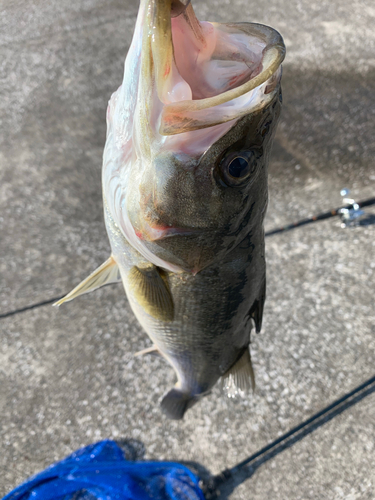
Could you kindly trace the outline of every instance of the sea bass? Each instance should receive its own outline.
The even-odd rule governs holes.
[[[103,159],[103,193],[105,221],[112,251],[111,257],[58,304],[109,283],[121,280],[134,313],[154,344],[147,352],[157,351],[171,364],[177,374],[177,384],[162,398],[161,409],[170,419],[178,419],[221,379],[229,395],[246,392],[250,388],[253,377],[249,348],[252,325],[260,332],[266,288],[266,272],[263,221],[267,205],[267,167],[271,146],[281,107],[281,64],[285,55],[285,46],[279,33],[269,27],[253,23],[221,24],[198,21],[189,0],[141,0],[133,38],[126,60],[122,85],[110,98],[107,113],[107,136]]]

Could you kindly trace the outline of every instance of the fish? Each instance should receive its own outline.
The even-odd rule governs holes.
[[[141,0],[132,42],[126,58],[122,84],[109,101],[107,112],[107,134],[103,157],[102,178],[104,217],[112,254],[101,266],[60,301],[57,306],[109,283],[122,282],[132,310],[154,345],[137,354],[159,353],[174,369],[177,379],[176,384],[161,399],[161,409],[168,418],[178,420],[220,381],[229,396],[246,395],[255,384],[250,352],[250,334],[253,329],[260,333],[266,292],[266,266],[263,222],[268,202],[267,169],[272,144],[281,108],[281,64],[285,56],[285,46],[281,35],[270,27],[255,23],[219,23],[198,21],[190,0]]]

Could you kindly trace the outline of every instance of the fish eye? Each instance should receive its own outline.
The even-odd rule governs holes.
[[[257,169],[258,161],[261,155],[260,151],[252,149],[238,152],[234,152],[224,156],[219,165],[219,171],[220,177],[226,186],[233,187],[242,186],[249,181]]]
[[[232,160],[228,166],[228,172],[231,177],[238,178],[242,178],[247,175],[247,174],[249,170],[249,164],[248,160],[240,156],[237,156]]]

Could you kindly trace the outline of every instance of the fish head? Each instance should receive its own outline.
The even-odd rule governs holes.
[[[109,130],[104,160],[108,157],[104,188],[113,192],[108,197],[117,221],[126,238],[149,261],[168,270],[197,273],[229,252],[250,232],[261,226],[267,203],[267,166],[271,144],[280,111],[280,96],[281,63],[286,51],[281,36],[274,30],[262,25],[247,23],[227,24],[199,23],[190,3],[177,0],[142,0],[132,47],[127,58],[134,62],[130,74],[131,64],[126,65],[123,85],[113,100],[109,118]]]

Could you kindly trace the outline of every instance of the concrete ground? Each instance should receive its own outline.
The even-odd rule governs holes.
[[[135,352],[151,344],[132,314],[121,286],[108,287],[56,309],[48,305],[0,319],[0,496],[4,494],[31,475],[82,446],[104,438],[133,439],[144,443],[145,459],[195,461],[213,475],[232,466],[375,374],[375,345],[375,224],[343,230],[336,218],[267,238],[268,290],[263,332],[253,338],[253,357],[258,385],[254,396],[241,400],[228,400],[218,388],[187,413],[183,422],[168,422],[157,407],[162,394],[175,380],[171,369],[160,358],[134,358]],[[0,314],[66,293],[108,257],[109,246],[103,222],[100,177],[102,152],[105,139],[105,112],[108,99],[121,82],[123,62],[130,42],[137,9],[137,0],[2,0],[0,20],[0,122]],[[270,166],[270,201],[266,224],[268,229],[341,205],[340,189],[347,186],[356,200],[375,196],[375,57],[375,8],[369,0],[273,0],[249,3],[244,0],[195,0],[196,12],[203,19],[222,21],[252,20],[273,26],[284,35],[288,51],[283,77],[284,107]],[[375,394],[370,395],[222,492],[222,498],[233,500],[375,499]]]

